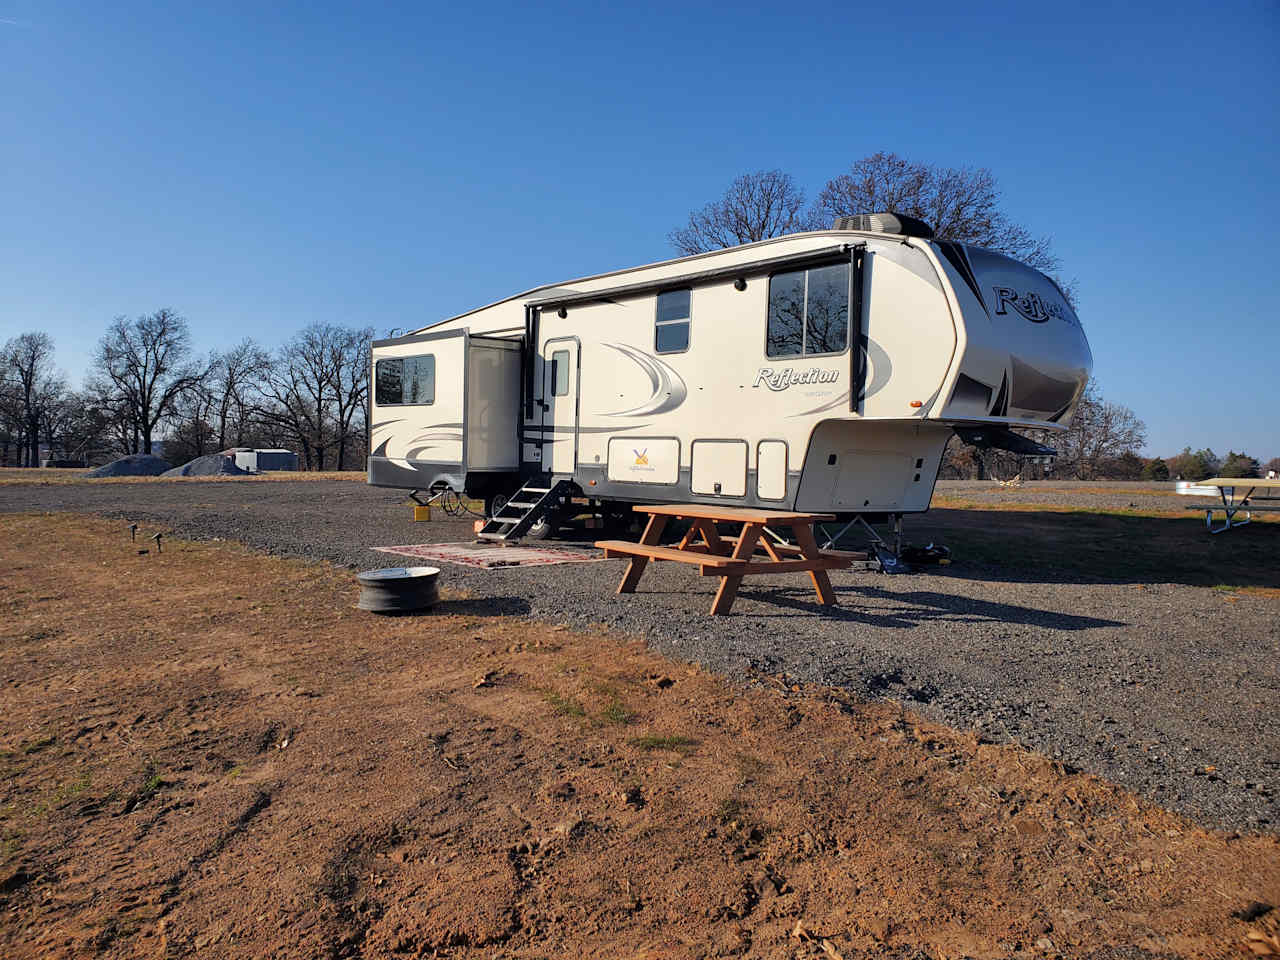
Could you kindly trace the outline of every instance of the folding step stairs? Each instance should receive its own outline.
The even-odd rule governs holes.
[[[545,517],[554,515],[564,501],[571,497],[572,482],[568,480],[551,481],[547,476],[529,479],[500,510],[496,511],[477,535],[480,539],[499,542],[518,542],[534,524]]]

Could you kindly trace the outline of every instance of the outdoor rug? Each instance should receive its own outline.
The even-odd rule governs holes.
[[[451,543],[374,547],[376,551],[406,556],[422,560],[463,565],[485,569],[508,567],[593,562],[603,561],[605,557],[601,551],[588,552],[551,547],[505,546],[459,542]]]

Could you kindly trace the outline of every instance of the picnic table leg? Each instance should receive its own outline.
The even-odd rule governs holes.
[[[723,615],[728,614],[736,597],[737,591],[743,579],[742,574],[730,574],[722,577],[711,608],[711,615]],[[764,524],[745,523],[736,547],[732,555],[733,559],[750,560]]]
[[[719,536],[714,520],[698,519],[695,523],[710,553],[717,555],[723,555],[727,553],[726,546]]]
[[[801,549],[802,556],[808,559],[820,560],[821,554],[813,533],[812,524],[798,522],[793,525],[793,531],[798,545]],[[822,569],[809,571],[818,598],[823,605],[835,605],[836,599],[827,571]]]
[[[649,558],[636,556],[630,560],[626,571],[617,591],[619,594],[634,592],[639,581],[647,565]],[[657,545],[668,520],[666,515],[651,514],[649,518],[645,529],[640,539],[639,543],[646,545]]]

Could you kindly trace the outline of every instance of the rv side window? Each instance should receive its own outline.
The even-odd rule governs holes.
[[[766,352],[769,357],[780,357],[842,353],[847,345],[849,312],[848,303],[849,264],[843,263],[775,274],[770,277]]]
[[[435,374],[435,355],[377,360],[375,370],[375,398],[378,405],[430,404],[434,402]]]
[[[569,358],[570,354],[568,350],[557,350],[552,353],[552,368],[553,396],[567,396],[569,392]]]
[[[655,337],[655,353],[669,353],[682,352],[688,349],[690,340],[691,312],[691,289],[684,289],[661,292],[657,298]]]

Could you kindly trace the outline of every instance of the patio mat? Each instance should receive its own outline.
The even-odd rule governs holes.
[[[549,547],[505,546],[461,542],[432,544],[375,547],[374,550],[426,560],[456,564],[486,569],[516,566],[529,566],[603,561],[605,557],[601,551],[584,551]]]

